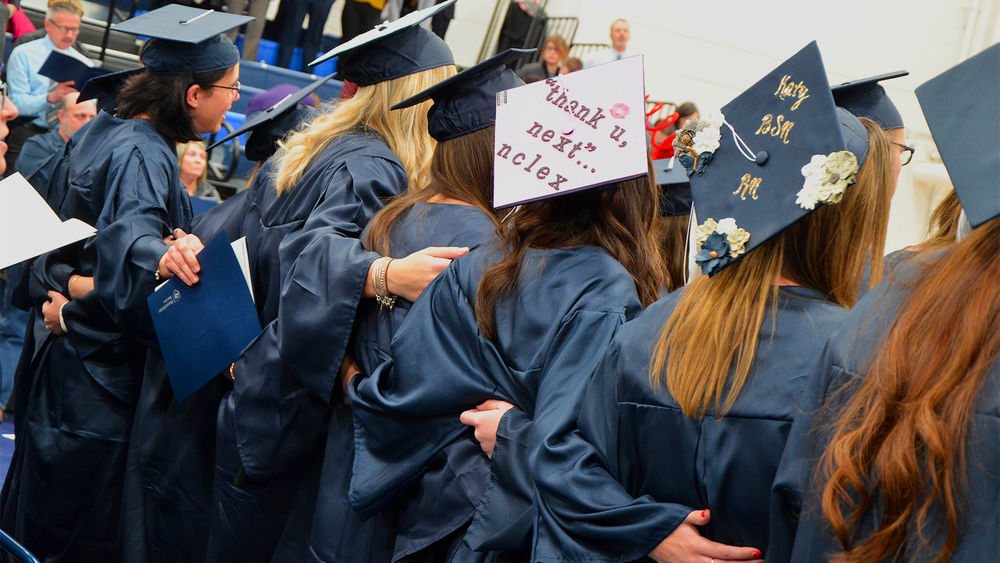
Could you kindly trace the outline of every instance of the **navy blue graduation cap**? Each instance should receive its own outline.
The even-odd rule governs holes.
[[[296,109],[300,102],[332,78],[332,74],[314,81],[295,92],[286,96],[266,109],[257,113],[245,121],[242,127],[216,140],[209,149],[249,131],[253,132],[244,149],[248,159],[256,161],[262,160],[272,155],[276,148],[276,143],[289,131],[297,127],[310,112]]]
[[[102,75],[88,80],[80,91],[78,102],[95,99],[99,111],[104,111],[113,115],[117,108],[117,99],[126,79],[144,71],[144,66]]]
[[[867,131],[854,115],[835,106],[818,47],[813,41],[722,108],[723,116],[692,120],[678,134],[674,144],[676,157],[688,170],[696,212],[700,223],[695,233],[699,251],[696,260],[704,273],[713,274],[763,243],[808,214],[818,205],[839,202],[845,189],[852,184],[867,154]]]
[[[133,35],[150,37],[140,53],[140,59],[151,72],[161,75],[175,75],[185,72],[202,73],[226,69],[239,63],[239,52],[231,40],[220,34],[253,20],[253,17],[201,9],[174,4],[170,4],[115,25],[112,29]]]
[[[447,65],[454,64],[454,58],[447,44],[434,34],[417,25],[442,10],[454,4],[455,0],[449,0],[434,6],[412,12],[392,22],[384,23],[338,46],[310,63],[315,65],[335,56],[339,56],[337,79],[350,81],[361,86],[365,86],[397,78],[422,71]]]
[[[535,52],[535,49],[507,49],[507,50],[459,73],[393,106],[393,110],[410,107],[430,99],[434,99],[434,104],[428,111],[428,129],[431,136],[439,142],[463,136],[493,125],[496,117],[496,96],[498,92],[524,85],[523,81],[506,66],[524,55]]]
[[[959,199],[972,227],[976,227],[991,219],[1000,215],[1000,91],[1000,44],[996,44],[917,87],[916,94],[933,137]]]
[[[655,160],[652,162],[655,182],[661,188],[660,195],[660,214],[666,216],[690,215],[692,203],[692,196],[690,182],[683,166],[673,158]]]
[[[886,131],[905,127],[902,118],[897,108],[892,102],[879,82],[908,75],[908,71],[903,70],[858,80],[843,83],[831,88],[836,105],[845,109],[858,117],[865,117],[873,120]]]

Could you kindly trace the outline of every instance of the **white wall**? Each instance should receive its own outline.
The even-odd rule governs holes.
[[[693,100],[703,109],[718,109],[811,40],[817,40],[832,84],[900,69],[910,70],[910,75],[884,84],[907,124],[909,141],[919,149],[913,163],[903,169],[894,202],[887,251],[920,241],[926,229],[926,218],[936,199],[949,188],[946,173],[931,158],[936,153],[913,90],[923,82],[1000,39],[1000,0],[858,0],[775,2],[736,0],[704,0],[697,2],[674,0],[549,0],[546,12],[552,16],[574,16],[580,19],[575,42],[607,42],[610,23],[619,16],[630,21],[632,38],[628,50],[645,55],[646,86],[651,98],[678,102]],[[474,65],[495,4],[493,0],[459,0],[447,38],[459,64]]]

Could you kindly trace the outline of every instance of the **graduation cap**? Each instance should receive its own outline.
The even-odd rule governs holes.
[[[811,212],[818,205],[839,202],[867,156],[867,131],[855,116],[835,106],[818,47],[813,41],[722,108],[723,115],[688,122],[678,134],[674,144],[677,158],[689,173],[696,213],[702,224],[696,228],[697,261],[704,273],[714,274],[743,254],[754,249]]]
[[[524,55],[535,52],[535,49],[507,49],[507,50],[459,73],[393,106],[393,110],[409,107],[430,99],[434,99],[434,104],[428,111],[428,127],[430,135],[438,141],[449,140],[478,131],[494,124],[496,113],[496,96],[498,92],[523,85],[523,81],[506,66]]]
[[[646,175],[648,171],[648,155],[645,129],[643,60],[640,55],[499,92],[496,97],[496,119],[494,143],[494,208],[502,208],[601,186]]]
[[[116,113],[118,96],[127,78],[145,71],[144,66],[103,75],[88,80],[80,91],[78,102],[96,99],[98,110],[112,114]]]
[[[885,130],[899,129],[904,127],[902,118],[897,108],[892,102],[879,82],[908,75],[908,71],[901,70],[894,72],[843,83],[831,88],[836,105],[845,109],[858,117],[865,117],[873,120]]]
[[[301,88],[291,84],[279,84],[259,93],[251,97],[247,104],[246,117],[252,117],[259,112],[264,111],[282,101],[290,95],[297,94]],[[317,107],[317,104],[312,96],[307,94],[298,101],[302,104]]]
[[[1000,87],[1000,44],[996,44],[926,82],[916,89],[916,95],[955,190],[973,228],[1000,215]]]
[[[240,56],[238,50],[229,38],[220,34],[253,20],[253,17],[201,9],[173,4],[165,6],[112,26],[114,30],[138,36],[151,37],[140,52],[140,59],[151,72],[161,75],[175,75],[185,72],[202,73],[229,68],[237,64]]]
[[[675,158],[653,160],[653,167],[655,182],[661,189],[660,196],[660,214],[664,216],[672,216],[689,215],[691,210],[692,202],[691,186],[684,167],[677,163]]]
[[[216,140],[209,148],[210,149],[247,132],[252,132],[245,148],[245,152],[248,159],[258,161],[268,157],[274,153],[277,141],[281,139],[286,133],[300,124],[305,116],[309,115],[307,111],[300,112],[296,110],[299,103],[332,78],[332,74],[314,81],[293,93],[289,94],[266,109],[257,113],[245,121],[242,127]]]
[[[424,9],[412,12],[392,22],[379,24],[371,30],[361,34],[329,51],[308,65],[315,65],[335,56],[340,56],[336,79],[349,81],[364,86],[397,78],[422,71],[447,65],[454,64],[454,58],[447,44],[433,33],[417,25],[442,10],[454,4],[455,0],[449,0]]]

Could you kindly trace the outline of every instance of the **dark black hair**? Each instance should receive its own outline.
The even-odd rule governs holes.
[[[128,78],[118,96],[117,116],[126,119],[133,118],[141,114],[146,114],[154,128],[171,143],[178,143],[202,139],[201,134],[195,130],[186,100],[186,93],[189,87],[196,84],[204,88],[208,88],[222,78],[230,69],[223,69],[204,73],[185,72],[175,75],[159,75],[146,71]]]

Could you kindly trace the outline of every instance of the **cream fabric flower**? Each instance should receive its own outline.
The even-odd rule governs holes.
[[[858,168],[857,157],[851,151],[839,151],[828,155],[813,155],[809,163],[802,167],[801,172],[805,178],[802,189],[797,193],[796,203],[805,209],[813,210],[819,203],[836,203],[842,200],[845,189],[855,181]]]

